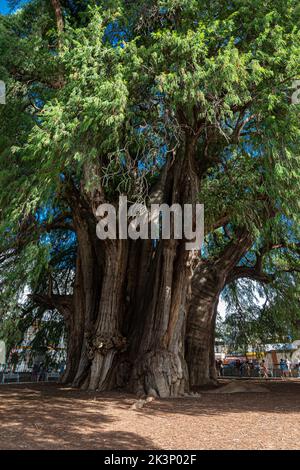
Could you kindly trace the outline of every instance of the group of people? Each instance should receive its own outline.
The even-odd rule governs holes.
[[[255,366],[252,361],[246,360],[247,361],[242,361],[238,359],[230,366],[235,367],[238,372],[238,375],[246,377],[249,377],[254,374],[250,372],[255,369]],[[224,376],[224,365],[223,361],[220,359],[216,361],[216,368],[218,376],[220,377]]]
[[[44,363],[40,362],[42,363],[34,363],[32,370],[32,381],[36,382],[40,381],[44,381],[46,377],[47,371],[46,367],[45,367]]]
[[[289,359],[283,359],[283,357],[280,361],[279,367],[280,369],[280,374],[282,378],[287,377],[292,377],[293,375],[293,371],[292,373],[293,369],[296,373],[295,375],[300,378],[300,362],[294,364],[293,365]]]
[[[244,377],[259,376],[264,378],[268,378],[269,376],[273,376],[273,369],[269,369],[265,360],[263,360],[259,363],[250,360],[242,361],[238,359],[233,363],[229,365],[236,369],[239,376]],[[280,374],[281,378],[295,376],[300,378],[300,363],[295,363],[293,366],[289,359],[281,359],[279,364]],[[216,361],[216,367],[217,373],[220,378],[224,376],[224,362],[220,359]],[[293,370],[295,371],[293,375]]]

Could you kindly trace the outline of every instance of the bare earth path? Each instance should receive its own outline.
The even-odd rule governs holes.
[[[78,391],[52,384],[0,385],[0,449],[171,449],[300,449],[300,380],[266,382],[270,393],[242,393],[226,394],[202,393],[200,397],[162,400],[155,400],[140,410],[135,410],[130,407],[137,400],[133,396],[117,393],[108,394]],[[265,384],[261,379],[260,384]]]

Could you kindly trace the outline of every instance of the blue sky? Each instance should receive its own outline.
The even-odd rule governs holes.
[[[0,12],[1,14],[5,14],[9,12],[9,9],[7,0],[0,0]]]
[[[6,0],[0,0],[0,14],[5,14],[9,13],[10,10],[8,5],[8,1]],[[21,0],[20,2],[20,6],[22,3],[26,3],[27,0]]]

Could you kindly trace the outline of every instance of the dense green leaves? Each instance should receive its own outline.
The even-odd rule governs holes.
[[[24,283],[34,291],[42,284],[44,289],[49,275],[55,264],[55,276],[59,276],[60,265],[53,261],[58,251],[62,259],[74,241],[71,235],[72,205],[68,196],[68,184],[73,183],[88,206],[91,190],[97,189],[104,199],[115,202],[120,193],[127,194],[131,200],[146,200],[166,161],[177,161],[191,145],[195,150],[194,170],[199,178],[199,202],[205,203],[207,236],[206,257],[214,259],[229,240],[228,231],[233,234],[236,227],[246,226],[253,238],[252,258],[267,244],[289,245],[288,251],[271,252],[264,260],[267,273],[298,270],[300,168],[299,163],[300,114],[299,105],[291,103],[292,81],[300,75],[300,10],[297,0],[272,0],[265,2],[253,0],[176,1],[178,0],[61,2],[65,25],[64,34],[58,40],[54,13],[49,2],[35,0],[15,14],[0,18],[0,77],[8,86],[7,105],[0,108],[0,236],[2,297],[13,299],[10,311],[18,303]],[[68,266],[75,267],[73,257]],[[291,287],[288,295],[296,290]]]

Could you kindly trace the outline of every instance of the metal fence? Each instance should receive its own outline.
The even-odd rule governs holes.
[[[261,372],[259,368],[250,369],[249,374],[245,371],[241,370],[234,366],[224,366],[222,376],[227,377],[240,377],[242,378],[261,377]],[[282,370],[278,367],[268,368],[268,377],[278,378],[282,377]],[[287,377],[300,378],[300,371],[297,369],[292,369],[289,373],[286,369],[285,374]]]
[[[53,372],[47,372],[42,375],[40,374],[33,374],[30,372],[0,372],[0,383],[4,384],[7,383],[15,383],[38,382],[58,382],[60,379],[60,373],[51,371]]]

